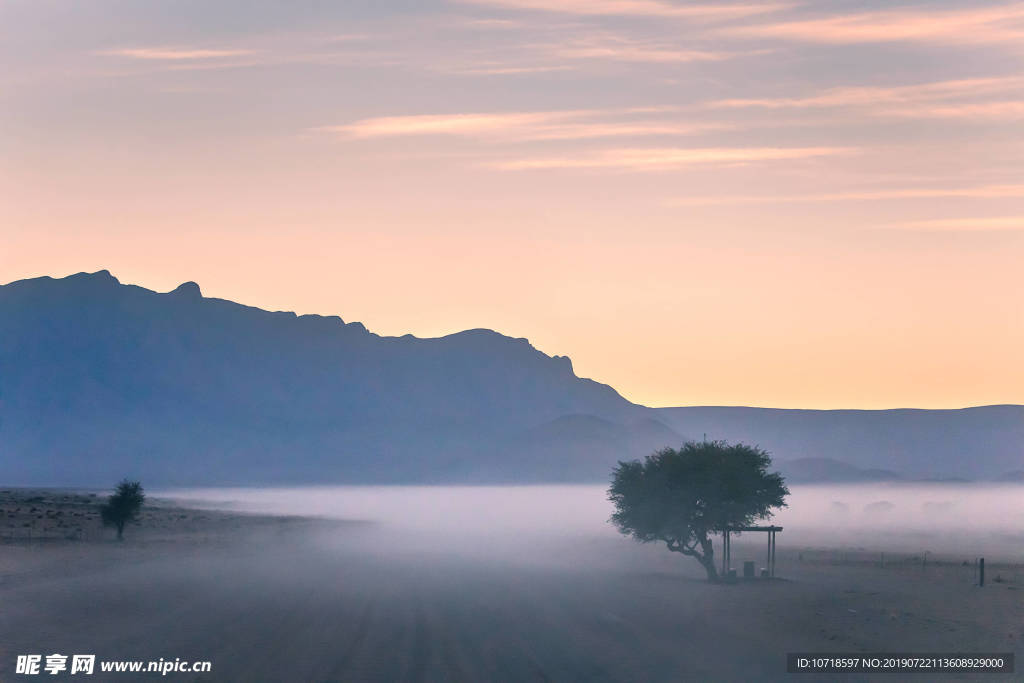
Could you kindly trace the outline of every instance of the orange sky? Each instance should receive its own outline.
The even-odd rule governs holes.
[[[342,315],[382,334],[433,336],[478,326],[528,338],[544,352],[572,356],[577,373],[611,384],[632,400],[652,405],[737,404],[789,407],[948,407],[1024,401],[1024,140],[1024,4],[920,5],[683,4],[657,0],[429,2],[410,10],[393,3],[337,7],[216,2],[74,5],[16,0],[0,9],[0,161],[0,281],[108,268],[123,281],[163,291],[195,279],[207,294],[267,308]]]

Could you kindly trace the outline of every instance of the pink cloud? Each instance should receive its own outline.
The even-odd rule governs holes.
[[[154,48],[122,48],[102,51],[98,53],[107,56],[114,56],[146,60],[191,60],[212,59],[250,55],[254,51],[239,49],[210,49],[188,48]]]
[[[502,141],[547,140],[567,140],[593,138],[668,135],[687,135],[728,128],[727,124],[714,122],[694,123],[647,119],[645,115],[663,111],[659,108],[634,108],[623,110],[575,110],[563,111],[393,116],[362,119],[347,124],[321,127],[317,130],[338,134],[353,139],[363,139],[404,136],[453,136]]]
[[[1015,77],[990,77],[952,80],[893,87],[861,86],[831,88],[812,95],[797,97],[767,98],[742,98],[711,101],[706,105],[713,108],[764,108],[768,109],[867,106],[882,104],[894,104],[980,96],[995,93],[1004,92],[1009,88],[1024,86],[1024,78]]]
[[[1011,4],[944,11],[925,9],[902,9],[875,11],[811,19],[720,28],[720,33],[731,36],[773,38],[803,42],[841,44],[918,41],[956,43],[982,43],[1020,41],[1024,36],[1024,29],[1020,25],[1024,15],[1024,4]]]
[[[853,153],[854,149],[842,147],[811,147],[789,148],[763,147],[759,148],[633,148],[601,150],[573,156],[525,158],[491,164],[493,168],[505,170],[568,169],[668,170],[694,165],[743,163],[786,160],[794,160]]]
[[[919,231],[968,232],[1006,231],[1024,231],[1024,216],[1000,216],[998,217],[977,217],[925,220],[896,223],[880,227],[889,229]]]
[[[714,4],[686,5],[658,0],[457,0],[461,3],[506,9],[540,11],[589,16],[611,15],[631,16],[675,17],[696,20],[718,20],[739,18],[778,11],[792,6],[787,3]]]
[[[733,195],[701,197],[686,197],[670,199],[667,204],[675,206],[688,206],[757,203],[797,203],[892,200],[924,198],[993,198],[1024,197],[1024,185],[991,185],[985,186],[954,188],[904,188],[892,190],[858,191],[795,195]]]

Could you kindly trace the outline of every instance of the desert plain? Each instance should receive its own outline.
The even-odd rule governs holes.
[[[98,660],[210,660],[210,673],[170,673],[166,679],[185,681],[552,681],[1019,680],[1018,675],[787,674],[787,652],[1014,652],[1019,662],[1024,652],[1024,570],[1011,559],[989,558],[987,586],[979,588],[974,563],[954,553],[847,546],[811,545],[779,534],[777,578],[712,586],[694,560],[607,533],[554,526],[533,534],[534,523],[501,526],[481,513],[441,532],[423,512],[423,524],[399,525],[391,518],[342,519],[328,515],[264,512],[208,496],[154,496],[121,542],[100,525],[96,509],[103,494],[76,491],[4,489],[0,499],[0,681],[32,680],[14,672],[17,654],[95,654]],[[746,533],[733,543],[733,567],[748,559],[764,565],[764,538]],[[161,674],[97,673],[91,680],[156,680]],[[90,679],[66,673],[45,679]],[[430,509],[445,510],[442,499]]]

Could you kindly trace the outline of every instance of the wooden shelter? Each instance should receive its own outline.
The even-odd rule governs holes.
[[[731,567],[731,532],[768,532],[768,547],[766,565],[770,577],[775,578],[775,561],[776,533],[784,529],[780,526],[744,526],[742,527],[728,527],[722,531],[723,541],[722,564],[722,576],[726,578]]]

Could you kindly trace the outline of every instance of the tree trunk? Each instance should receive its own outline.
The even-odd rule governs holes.
[[[708,582],[718,582],[720,579],[714,563],[714,554],[712,542],[706,537],[697,539],[702,549],[698,551],[695,546],[690,546],[680,542],[673,538],[665,538],[668,549],[673,552],[677,552],[694,558],[703,566],[707,574]]]
[[[124,523],[122,522],[117,524],[117,541],[123,541],[123,533]]]
[[[712,541],[705,537],[700,540],[702,552],[698,559],[704,568],[707,574],[707,578],[709,582],[718,582],[720,578],[715,565],[714,553]]]

